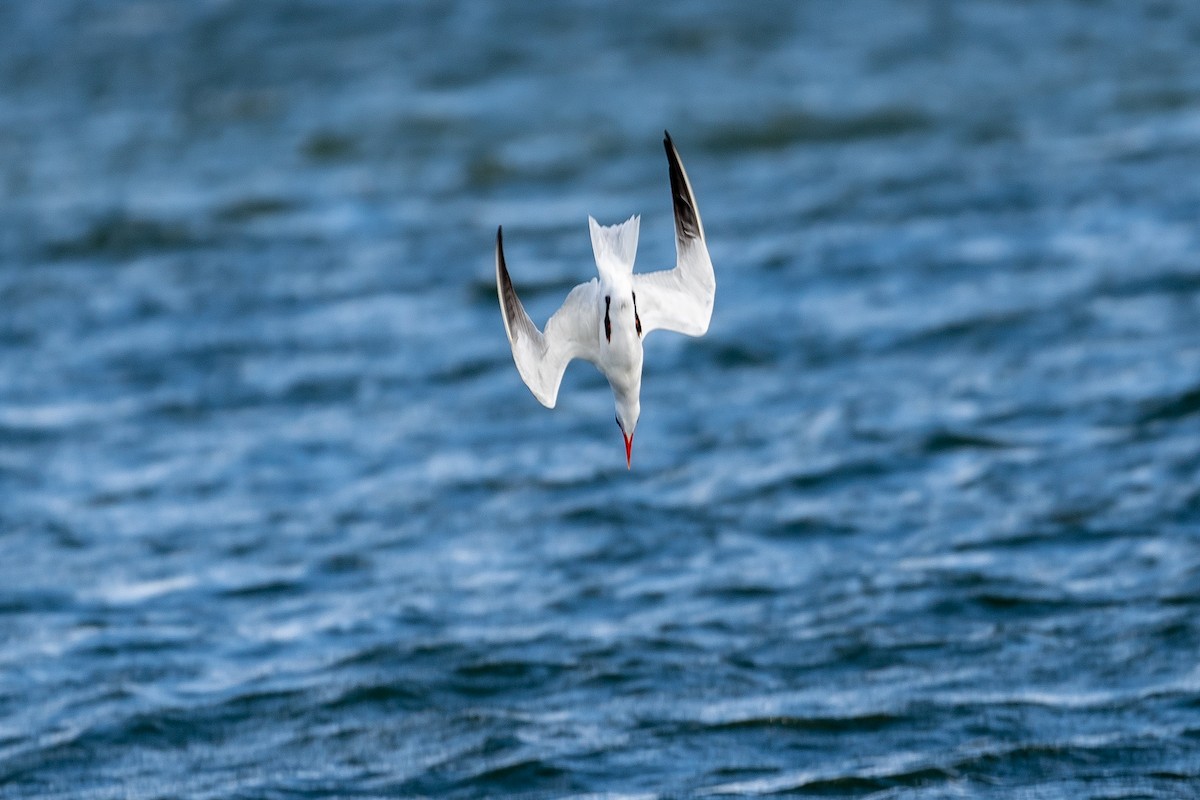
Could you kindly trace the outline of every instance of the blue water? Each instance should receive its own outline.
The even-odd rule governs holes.
[[[617,797],[807,795],[842,797],[1130,798],[1195,796],[1200,761],[1200,5],[1182,2],[559,2],[96,2],[0,3],[0,795],[7,798]],[[672,132],[695,186],[718,277],[717,303],[707,337],[651,336],[631,472],[604,380],[585,363],[568,370],[557,410],[543,410],[520,382],[508,351],[494,288],[492,241],[504,224],[509,267],[533,317],[541,323],[573,285],[594,275],[585,220],[643,215],[639,269],[666,268],[675,258],[662,128]]]

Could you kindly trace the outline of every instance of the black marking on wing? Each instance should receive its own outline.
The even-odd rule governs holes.
[[[606,296],[605,299],[606,308],[605,312],[604,323],[606,340],[611,342],[611,324],[609,312],[611,301],[611,296]]]
[[[503,300],[502,306],[507,320],[509,329],[514,339],[520,329],[520,323],[523,307],[514,289],[507,269],[502,246],[502,227],[498,227],[497,236],[497,253]]]
[[[636,293],[632,293],[633,306],[635,313],[635,324],[637,335],[642,336],[642,325],[637,310]]]
[[[693,196],[678,155],[668,132],[664,131],[664,146],[669,163],[669,171],[677,236],[681,241],[701,238],[700,227]]]

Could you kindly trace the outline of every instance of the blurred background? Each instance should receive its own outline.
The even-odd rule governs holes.
[[[80,2],[0,3],[0,785],[6,798],[640,796],[802,794],[855,797],[1183,797],[1200,781],[1200,180],[1200,5],[1182,2],[585,2]],[[662,129],[670,129],[693,181],[719,280],[712,329],[700,340],[660,332],[648,340],[641,420],[629,473],[607,385],[588,364],[572,365],[554,412],[537,404],[514,370],[495,297],[492,246],[503,223],[509,267],[533,317],[541,324],[573,285],[594,275],[586,222],[643,215],[639,270],[671,267],[675,255]]]

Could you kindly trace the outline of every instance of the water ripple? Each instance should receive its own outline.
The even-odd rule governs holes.
[[[1186,4],[731,3],[516,6],[487,2],[81,3],[0,5],[0,248],[0,781],[6,798],[829,795],[842,797],[1189,796],[1197,776],[1200,531],[1200,289],[1195,180],[1200,16]],[[503,340],[490,253],[497,225],[513,230],[511,264],[538,322],[592,269],[585,220],[643,215],[638,269],[669,267],[676,257],[658,131],[674,134],[700,199],[721,289],[706,337],[650,336],[634,467],[628,472],[605,381],[584,363],[568,369],[557,410],[545,411],[520,383]]]

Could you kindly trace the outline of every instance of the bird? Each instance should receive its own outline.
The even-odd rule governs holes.
[[[639,214],[619,224],[601,225],[589,214],[590,237],[598,276],[574,287],[541,331],[528,316],[514,288],[504,257],[502,225],[497,228],[495,255],[497,290],[505,328],[517,370],[534,397],[547,408],[555,407],[564,370],[573,359],[589,360],[606,377],[613,393],[617,424],[624,438],[627,469],[631,469],[632,444],[640,413],[644,337],[654,330],[669,330],[698,338],[708,331],[714,303],[716,282],[702,223],[690,182],[669,132],[664,131],[663,144],[667,158],[675,226],[676,262],[674,268],[644,273],[633,273],[640,226]]]

